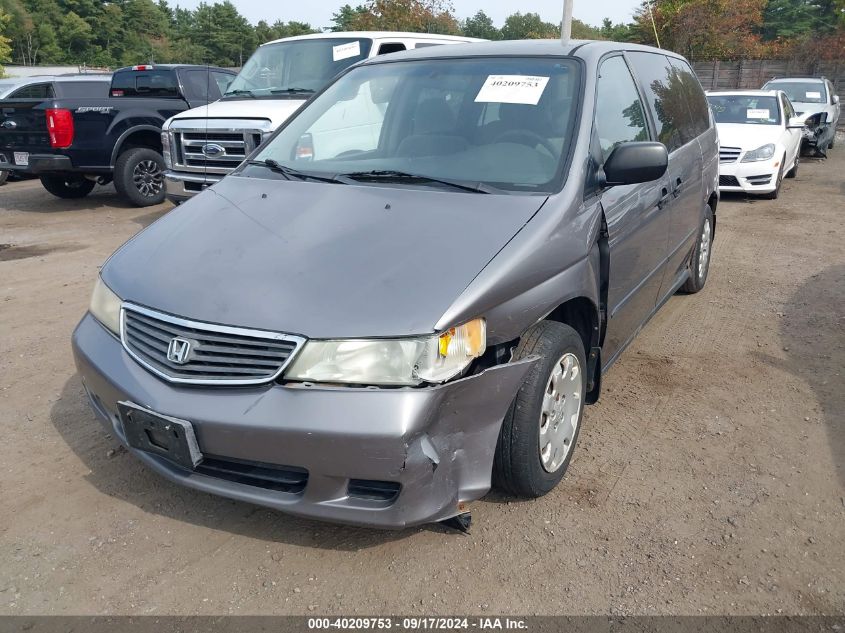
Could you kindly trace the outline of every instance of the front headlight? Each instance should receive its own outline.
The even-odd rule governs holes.
[[[120,321],[121,299],[112,291],[108,288],[99,276],[98,276],[92,296],[89,308],[89,312],[102,324],[108,329],[114,333],[119,335],[120,329]]]
[[[171,145],[170,144],[169,132],[163,130],[161,133],[160,139],[163,151],[163,158],[167,169],[172,169]]]
[[[484,319],[476,319],[438,335],[399,339],[372,339],[308,341],[285,374],[285,378],[298,381],[363,384],[368,385],[417,385],[423,382],[441,383],[461,373],[476,358],[484,354],[486,347],[486,325]]]
[[[771,159],[775,153],[775,144],[767,144],[754,150],[747,152],[741,162],[753,162],[767,160]]]

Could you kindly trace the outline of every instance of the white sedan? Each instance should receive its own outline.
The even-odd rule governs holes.
[[[793,178],[797,176],[804,118],[796,116],[794,109],[785,93],[779,90],[751,90],[741,91],[708,92],[707,96],[716,122],[720,143],[720,156],[719,183],[721,192],[744,192],[750,194],[761,194],[768,198],[777,199],[783,177]]]

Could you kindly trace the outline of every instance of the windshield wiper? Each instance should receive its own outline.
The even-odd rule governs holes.
[[[235,89],[237,90],[232,90],[225,93],[223,95],[224,98],[230,96],[247,96],[251,98],[256,98],[255,94],[251,90],[243,89]]]
[[[375,181],[398,181],[442,184],[473,193],[500,193],[501,190],[481,182],[455,180],[438,178],[395,170],[372,170],[339,174],[335,179],[346,179],[358,181],[370,180]]]
[[[308,93],[310,94],[315,92],[315,90],[296,87],[290,87],[292,88],[276,89],[270,90],[270,94],[301,94]]]
[[[323,176],[300,171],[291,167],[282,164],[272,158],[268,158],[263,160],[250,160],[245,162],[250,165],[254,165],[263,166],[283,175],[289,180],[297,179],[300,180],[314,180],[324,182],[346,184],[332,176]]]

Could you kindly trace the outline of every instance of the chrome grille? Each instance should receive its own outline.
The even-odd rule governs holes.
[[[176,149],[176,160],[174,166],[184,168],[188,171],[208,171],[214,173],[227,173],[235,168],[260,144],[261,136],[250,133],[223,133],[210,130],[207,132],[193,132],[183,131],[174,133]],[[203,151],[203,147],[214,145],[223,148],[223,153],[216,156],[208,156]]]
[[[719,156],[720,163],[731,163],[736,161],[739,157],[741,153],[741,148],[727,147],[720,147]]]
[[[179,127],[185,122],[175,121],[168,132],[173,170],[182,172],[207,173],[222,176],[233,170],[252,152],[261,144],[264,134],[269,132],[269,122],[258,122],[257,128],[249,129],[231,128],[221,129],[198,127]],[[213,155],[204,152],[203,148],[208,146],[219,146],[223,151]]]
[[[194,384],[222,384],[237,385],[258,384],[272,381],[280,375],[304,340],[299,336],[196,322],[165,314],[130,304],[124,304],[121,321],[121,339],[127,352],[147,369],[171,382]],[[168,350],[174,337],[189,342],[189,352],[181,364],[168,359]]]

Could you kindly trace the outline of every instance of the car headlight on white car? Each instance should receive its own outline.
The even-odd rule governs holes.
[[[774,157],[775,151],[775,144],[766,144],[754,150],[746,152],[741,162],[752,162],[768,160]]]
[[[98,276],[90,302],[89,311],[98,321],[113,333],[119,334],[120,330],[120,315],[122,300],[110,289],[105,284],[99,276]]]
[[[486,322],[482,319],[477,319],[439,334],[411,338],[383,339],[309,340],[284,375],[286,379],[295,381],[362,384],[367,385],[418,385],[424,382],[441,383],[456,376],[466,369],[473,360],[483,355],[486,349]]]

